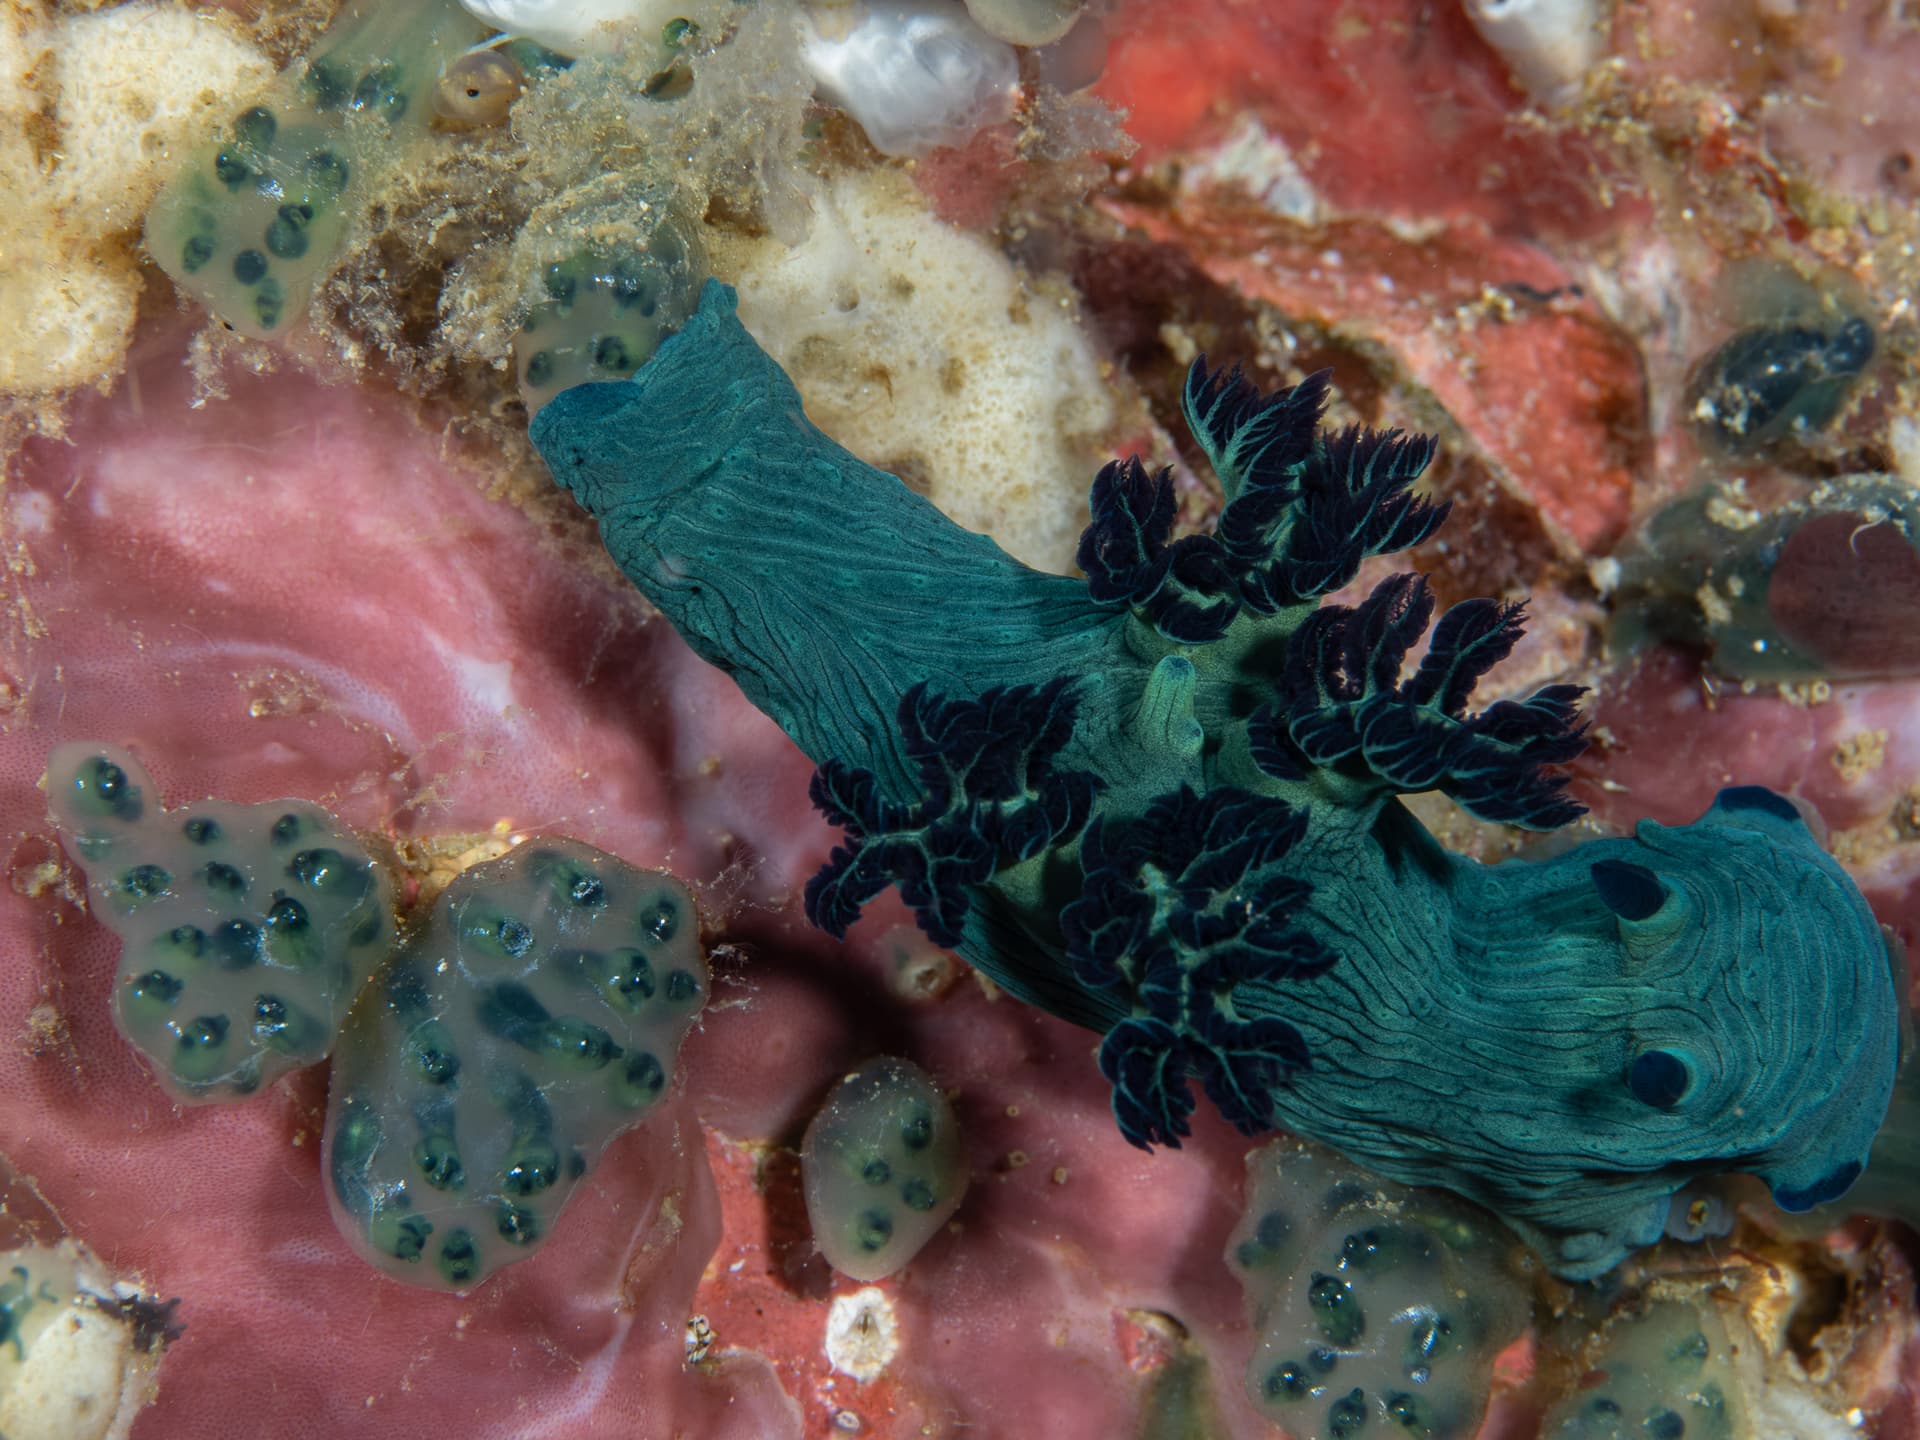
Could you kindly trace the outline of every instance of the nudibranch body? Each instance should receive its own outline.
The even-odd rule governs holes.
[[[1425,439],[1355,430],[1322,434],[1323,376],[1264,399],[1240,378],[1193,370],[1184,407],[1227,495],[1216,533],[1171,540],[1171,484],[1129,461],[1096,478],[1079,580],[1031,571],[813,428],[791,383],[736,321],[731,291],[710,284],[695,318],[628,382],[566,390],[538,415],[531,433],[553,472],[599,519],[609,552],[700,653],[722,668],[818,762],[814,799],[850,836],[807,892],[809,914],[835,934],[894,883],[927,930],[1017,996],[1105,1034],[1100,1057],[1122,1130],[1138,1144],[1179,1143],[1193,1107],[1190,1077],[1248,1134],[1280,1127],[1324,1141],[1383,1176],[1470,1196],[1515,1226],[1564,1277],[1595,1277],[1661,1234],[1672,1193],[1704,1173],[1756,1173],[1791,1210],[1836,1198],[1859,1171],[1888,1104],[1898,1049],[1893,962],[1868,906],[1785,800],[1759,788],[1726,790],[1698,823],[1591,841],[1544,861],[1486,866],[1444,850],[1395,796],[1437,788],[1482,819],[1547,830],[1579,814],[1553,770],[1581,748],[1576,689],[1560,686],[1469,713],[1473,684],[1518,638],[1519,607],[1470,600],[1443,614],[1411,676],[1402,665],[1433,613],[1419,576],[1389,578],[1359,607],[1320,605],[1369,555],[1402,551],[1433,533],[1447,510],[1410,493],[1432,450]]]

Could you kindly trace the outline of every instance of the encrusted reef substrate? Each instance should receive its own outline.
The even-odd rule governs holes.
[[[1897,1048],[1894,966],[1872,913],[1788,801],[1760,788],[1731,788],[1691,827],[1642,823],[1631,838],[1593,840],[1543,861],[1486,866],[1444,851],[1394,795],[1438,788],[1479,818],[1550,830],[1579,814],[1555,769],[1581,749],[1576,690],[1561,685],[1470,713],[1473,684],[1519,637],[1519,607],[1470,600],[1444,613],[1413,676],[1402,665],[1435,611],[1420,576],[1390,577],[1356,608],[1319,604],[1371,555],[1399,551],[1432,534],[1446,513],[1411,492],[1432,445],[1391,432],[1319,433],[1325,378],[1263,397],[1244,379],[1195,366],[1184,397],[1188,424],[1222,479],[1227,503],[1214,533],[1173,540],[1170,481],[1128,461],[1096,478],[1078,581],[1031,572],[813,429],[787,380],[736,322],[731,292],[710,284],[699,312],[630,383],[564,391],[536,418],[532,435],[555,474],[598,518],[612,555],[703,656],[719,665],[819,763],[813,798],[848,838],[807,892],[809,915],[842,934],[865,902],[895,883],[925,929],[1015,994],[1105,1034],[1100,1056],[1122,1132],[1139,1144],[1175,1144],[1188,1133],[1192,1078],[1247,1133],[1280,1127],[1324,1140],[1381,1175],[1470,1195],[1523,1233],[1562,1276],[1596,1277],[1663,1233],[1672,1194],[1704,1171],[1756,1172],[1796,1211],[1837,1198],[1860,1172],[1891,1092]]]

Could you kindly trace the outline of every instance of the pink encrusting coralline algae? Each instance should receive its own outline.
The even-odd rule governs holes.
[[[641,599],[527,443],[527,411],[564,383],[634,374],[711,273],[829,435],[1032,563],[1067,569],[1095,468],[1130,449],[1171,468],[1182,534],[1219,511],[1212,469],[1180,419],[1180,378],[1201,351],[1275,389],[1331,366],[1338,420],[1437,433],[1424,492],[1454,502],[1450,526],[1412,553],[1440,600],[1531,595],[1531,634],[1485,682],[1483,701],[1562,682],[1590,686],[1581,837],[1693,820],[1725,785],[1787,794],[1902,948],[1920,925],[1920,670],[1887,635],[1920,582],[1907,495],[1920,481],[1920,230],[1910,89],[1920,32],[1894,8],[1704,0],[1683,28],[1659,7],[1360,0],[819,5],[773,0],[545,7],[299,3],[273,11],[127,0],[103,6],[18,6],[0,21],[0,253],[0,532],[8,607],[0,655],[0,810],[12,839],[0,943],[0,1434],[21,1437],[966,1437],[1686,1437],[1920,1440],[1920,1101],[1909,1069],[1855,1192],[1803,1218],[1736,1183],[1681,1191],[1662,1240],[1598,1283],[1565,1283],[1467,1201],[1399,1188],[1290,1136],[1243,1137],[1202,1104],[1183,1148],[1143,1154],[1117,1131],[1091,1034],[1018,1003],[921,935],[888,895],[838,943],[805,921],[800,894],[838,839],[807,801],[811,762]],[[289,1048],[211,1102],[155,1077],[184,1017],[156,1012],[138,1049],[115,1026],[137,969],[88,884],[84,839],[46,792],[56,748],[81,741],[138,762],[154,814],[225,816],[288,799],[377,865],[392,943],[324,996],[351,1062]],[[433,1056],[385,1046],[453,985],[400,994],[389,954],[466,954],[432,920],[496,875],[537,876],[542,848],[689,902],[685,958],[640,966],[639,912],[600,932],[554,908],[534,950],[563,968],[531,979],[504,910],[462,1082],[510,1118],[458,1152],[538,1213],[541,1244],[427,1275],[451,1229],[513,1217],[417,1200],[437,1110]],[[406,1069],[384,1120],[404,1152],[347,1151],[395,1210],[350,1242],[330,1210],[348,1079]],[[948,1130],[922,1166],[904,1101],[838,1113],[811,1229],[802,1142],[838,1085],[896,1067]],[[547,1065],[596,1105],[625,1076],[646,1095],[604,1133],[510,1083]],[[1410,803],[1447,845],[1490,861],[1534,850],[1433,795]],[[1367,1303],[1393,1310],[1371,1338],[1342,1330]],[[686,1013],[647,1009],[679,965]],[[279,276],[284,313],[240,315]]]

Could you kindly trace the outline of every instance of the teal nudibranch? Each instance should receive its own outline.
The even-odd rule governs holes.
[[[1559,770],[1584,744],[1573,686],[1468,711],[1474,683],[1519,637],[1521,606],[1469,600],[1440,615],[1423,660],[1401,678],[1435,605],[1421,576],[1392,576],[1356,607],[1320,603],[1370,555],[1399,552],[1431,536],[1447,512],[1411,490],[1433,451],[1425,437],[1321,426],[1326,376],[1265,396],[1239,375],[1193,367],[1183,407],[1226,492],[1215,533],[1173,539],[1171,481],[1128,460],[1095,477],[1078,579],[1033,572],[815,429],[789,379],[737,322],[733,291],[709,282],[696,315],[629,381],[567,389],[537,415],[531,435],[554,474],[599,520],[608,551],[701,655],[728,672],[818,765],[812,796],[848,837],[807,891],[808,914],[841,935],[867,899],[896,884],[926,930],[1017,996],[1099,1033],[1117,1121],[1135,1144],[1176,1144],[1188,1133],[1193,1081],[1247,1134],[1279,1127],[1324,1141],[1385,1177],[1463,1194],[1502,1216],[1564,1277],[1595,1277],[1661,1234],[1673,1193],[1703,1174],[1755,1173],[1794,1211],[1836,1199],[1860,1172],[1889,1101],[1899,1047],[1895,963],[1866,902],[1785,799],[1757,786],[1726,789],[1696,823],[1585,842],[1543,861],[1486,865],[1445,850],[1395,797],[1437,788],[1483,819],[1548,830],[1578,816]]]

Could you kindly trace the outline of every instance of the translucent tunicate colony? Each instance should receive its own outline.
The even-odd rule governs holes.
[[[1725,1329],[1707,1304],[1669,1301],[1615,1321],[1591,1359],[1600,1379],[1561,1401],[1547,1416],[1540,1432],[1544,1440],[1731,1440],[1756,1434],[1749,1422],[1731,1366],[1733,1347]]]
[[[695,309],[707,266],[696,236],[663,197],[635,197],[622,207],[620,223],[630,232],[619,241],[597,245],[545,266],[539,274],[535,302],[514,341],[514,358],[522,398],[531,414],[563,389],[579,384],[628,378]]]
[[[57,748],[48,764],[51,818],[87,876],[92,912],[124,941],[112,1002],[115,1021],[173,1098],[189,1103],[243,1097],[288,1071],[314,1063],[327,1054],[354,998],[393,942],[391,881],[356,839],[316,806],[296,800],[247,805],[212,800],[166,812],[145,769],[125,750],[95,743]]]
[[[1631,650],[1658,638],[1702,653],[1718,673],[1743,681],[1882,678],[1920,673],[1920,637],[1910,620],[1920,602],[1920,549],[1914,541],[1920,508],[1912,488],[1897,477],[1860,473],[1823,482],[1763,515],[1752,510],[1739,488],[1715,482],[1677,497],[1646,518],[1631,543],[1619,553],[1609,640],[1616,649]]]
[[[360,1255],[391,1276],[423,1285],[463,1291],[541,1245],[573,1190],[614,1137],[647,1117],[667,1094],[681,1042],[704,1001],[709,983],[696,908],[689,890],[667,874],[640,871],[577,842],[540,840],[462,874],[437,900],[430,922],[395,958],[351,1017],[335,1059],[323,1163],[335,1221]]]
[[[352,0],[303,62],[284,72],[263,97],[240,111],[223,133],[192,156],[158,196],[147,217],[147,249],[178,286],[234,329],[260,339],[282,335],[304,314],[316,288],[329,272],[361,210],[399,162],[407,145],[432,124],[436,88],[444,68],[485,32],[482,26],[449,0],[409,5]]]
[[[953,1109],[928,1075],[908,1060],[878,1056],[842,1078],[808,1127],[802,1151],[805,1202],[816,1243],[836,1271],[868,1283],[893,1273],[912,1260],[956,1210],[967,1186],[968,1170]]]
[[[1817,431],[1833,419],[1876,350],[1874,331],[1868,322],[1854,315],[1829,328],[1817,323],[1794,321],[1751,327],[1732,336],[1699,363],[1689,382],[1688,397],[1696,431],[1710,448],[1731,456],[1765,453],[1787,439]]]
[[[1379,1181],[1326,1151],[1281,1139],[1249,1155],[1246,1210],[1228,1245],[1228,1263],[1240,1280],[1258,1339],[1247,1372],[1247,1390],[1255,1406],[1300,1440],[1340,1440],[1365,1433],[1403,1434],[1441,1440],[1473,1436],[1483,1415],[1494,1358],[1525,1328],[1530,1314],[1526,1284],[1511,1267],[1516,1245],[1495,1220],[1447,1195]]]

